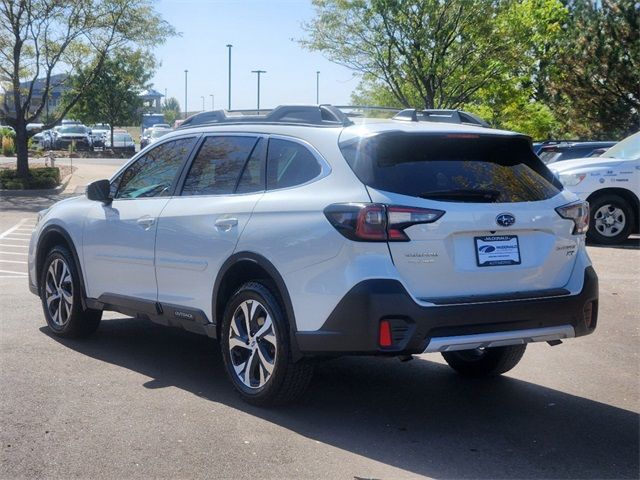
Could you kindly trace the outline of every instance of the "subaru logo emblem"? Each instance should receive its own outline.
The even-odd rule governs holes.
[[[496,223],[501,226],[503,227],[507,227],[511,226],[516,223],[514,222],[516,221],[514,215],[513,215],[509,213],[500,213],[496,218]]]

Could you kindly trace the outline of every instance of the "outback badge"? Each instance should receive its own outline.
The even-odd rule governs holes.
[[[515,216],[509,213],[502,213],[496,216],[496,222],[499,226],[506,227],[512,226],[515,222]]]

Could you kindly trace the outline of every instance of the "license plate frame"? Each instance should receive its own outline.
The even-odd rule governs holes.
[[[474,237],[475,254],[478,267],[488,267],[503,266],[520,265],[522,261],[518,236],[516,235],[487,235],[485,236],[478,236]]]

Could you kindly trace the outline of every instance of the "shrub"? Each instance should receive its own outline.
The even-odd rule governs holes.
[[[13,155],[15,152],[15,145],[12,137],[8,136],[3,136],[2,139],[2,154],[5,156]]]
[[[0,170],[0,188],[9,189],[48,189],[56,187],[60,182],[60,170],[56,167],[35,168],[29,171],[29,176],[25,179],[17,177],[16,170],[10,169],[6,169]]]

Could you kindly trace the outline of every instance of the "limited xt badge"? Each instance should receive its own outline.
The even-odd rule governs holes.
[[[496,218],[496,223],[501,226],[506,227],[512,226],[515,222],[515,216],[509,213],[500,213]]]

